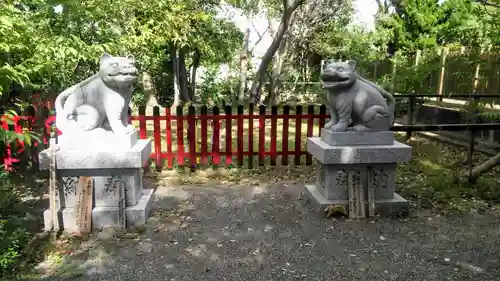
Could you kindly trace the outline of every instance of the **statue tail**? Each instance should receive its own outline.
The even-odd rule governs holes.
[[[385,90],[381,87],[370,81],[359,75],[358,74],[358,79],[359,79],[368,84],[376,88],[382,95],[387,101],[387,104],[389,109],[392,114],[390,116],[391,119],[389,120],[391,125],[393,125],[394,121],[395,107],[396,102],[394,96],[390,93]]]
[[[70,87],[58,95],[55,101],[56,119],[56,125],[57,129],[63,132],[66,130],[67,126],[67,114],[65,114],[63,105],[69,95],[71,95],[74,89],[74,87]]]

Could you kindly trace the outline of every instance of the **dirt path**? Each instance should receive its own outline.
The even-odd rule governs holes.
[[[163,281],[256,280],[497,280],[500,275],[500,217],[493,214],[450,217],[436,217],[414,212],[412,217],[406,220],[382,219],[363,221],[329,220],[322,218],[321,214],[311,208],[302,192],[304,187],[298,185],[276,184],[268,186],[221,186],[217,187],[195,186],[163,187],[157,190],[153,216],[142,234],[132,237],[116,237],[108,233],[102,233],[92,240],[82,244],[79,252],[69,257],[60,268],[60,272],[73,273],[76,267],[84,271],[77,277],[66,277],[47,276],[45,280],[98,280]]]

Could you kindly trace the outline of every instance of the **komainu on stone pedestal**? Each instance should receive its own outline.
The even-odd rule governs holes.
[[[393,96],[382,88],[358,75],[355,69],[356,65],[355,61],[335,61],[327,64],[321,75],[321,83],[327,94],[327,105],[331,114],[331,120],[322,128],[320,137],[309,137],[307,144],[307,150],[318,162],[317,176],[315,184],[306,186],[306,192],[317,205],[345,209],[349,208],[349,217],[365,217],[367,209],[369,217],[377,214],[384,215],[407,214],[409,206],[408,201],[395,193],[395,180],[397,163],[408,162],[411,157],[411,147],[395,141],[394,134],[390,129],[394,121],[394,113],[395,101]]]
[[[133,56],[121,57],[116,57],[105,53],[100,60],[100,69],[98,73],[75,85],[65,90],[59,94],[55,101],[56,113],[56,126],[63,134],[68,133],[74,134],[97,130],[110,131],[116,134],[128,134],[136,131],[133,126],[128,124],[128,106],[130,102],[135,83],[137,79],[137,70],[135,66],[135,61]]]
[[[353,60],[344,62],[339,61],[330,62],[321,73],[321,83],[323,88],[327,90],[327,106],[331,114],[331,120],[326,124],[324,128],[335,132],[352,131],[360,132],[383,131],[387,131],[392,126],[394,119],[394,115],[395,101],[392,95],[380,87],[357,74],[355,69],[356,64]]]
[[[137,77],[137,73],[133,56],[119,57],[103,54],[100,59],[100,69],[98,73],[79,83],[63,91],[56,99],[56,126],[62,133],[57,139],[58,149],[54,157],[60,183],[58,187],[56,204],[60,225],[68,232],[79,231],[77,212],[79,187],[77,183],[79,176],[91,177],[93,191],[91,221],[93,229],[133,227],[145,224],[149,215],[153,200],[153,188],[145,189],[143,183],[143,167],[147,164],[151,151],[151,139],[138,139],[137,131],[128,121],[128,108]],[[47,170],[54,159],[47,148],[39,154],[40,170]],[[50,227],[50,213],[48,209],[44,213],[46,227]]]

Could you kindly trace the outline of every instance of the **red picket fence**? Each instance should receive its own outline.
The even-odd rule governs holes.
[[[278,163],[276,158],[281,157],[281,165],[289,165],[289,157],[293,157],[293,165],[302,165],[301,157],[305,155],[305,165],[312,165],[312,157],[306,151],[305,144],[308,136],[318,135],[328,116],[324,105],[317,107],[311,105],[307,107],[307,113],[303,114],[303,108],[300,104],[294,108],[287,106],[281,108],[272,107],[270,112],[263,106],[259,107],[257,112],[251,103],[246,109],[242,106],[236,107],[236,114],[232,114],[233,108],[229,106],[222,108],[201,106],[198,110],[194,107],[189,107],[186,115],[180,107],[175,109],[175,115],[170,108],[165,108],[162,115],[159,107],[153,107],[153,115],[147,115],[145,107],[139,107],[139,115],[130,117],[130,122],[138,127],[139,135],[141,139],[151,138],[153,147],[150,164],[154,164],[157,169],[188,165],[192,167],[199,165],[247,166],[252,169],[256,164],[261,166],[266,164],[268,158],[272,166]],[[15,123],[10,129],[21,131],[25,129],[34,130],[41,133],[45,148],[48,142],[48,136],[55,120],[54,116],[47,116],[43,122],[37,122],[35,117],[19,117],[18,120],[28,120],[22,124]],[[16,162],[13,155],[19,155],[20,151],[13,153],[12,148],[7,148],[3,160],[4,166],[9,167]],[[37,163],[36,154],[31,156],[33,162]],[[34,124],[44,124],[43,128]],[[4,123],[4,129],[10,127]]]

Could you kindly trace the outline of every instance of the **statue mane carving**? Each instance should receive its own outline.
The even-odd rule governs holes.
[[[65,90],[59,94],[55,101],[56,115],[56,126],[63,134],[69,132],[81,132],[97,130],[111,131],[116,134],[128,134],[134,132],[135,128],[127,123],[128,111],[128,106],[130,102],[135,83],[137,79],[137,70],[135,66],[135,61],[133,56],[117,57],[104,53],[100,59],[100,68],[98,73],[75,85]]]
[[[392,95],[377,85],[357,74],[355,69],[356,61],[336,61],[328,63],[321,73],[321,84],[323,88],[327,90],[327,106],[331,113],[331,120],[326,124],[324,128],[335,132],[348,131],[366,132],[375,131],[388,131],[394,122],[394,115],[395,101]]]

